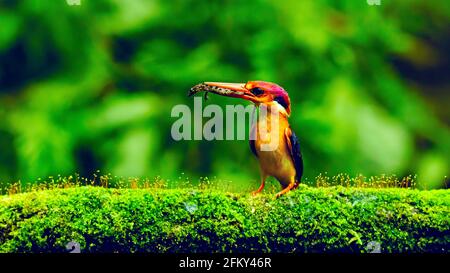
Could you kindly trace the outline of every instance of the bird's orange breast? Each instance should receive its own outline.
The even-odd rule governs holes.
[[[260,165],[261,170],[264,174],[275,177],[284,186],[289,185],[295,177],[296,172],[291,154],[288,148],[285,132],[289,125],[286,115],[278,110],[275,108],[268,111],[265,116],[260,116],[256,125],[252,128],[253,132],[256,137],[255,142],[255,148]]]

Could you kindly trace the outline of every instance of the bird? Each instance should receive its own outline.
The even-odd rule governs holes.
[[[249,142],[251,150],[259,161],[260,177],[260,185],[258,189],[252,192],[253,196],[259,194],[264,188],[266,181],[269,176],[275,177],[279,182],[281,186],[281,190],[274,196],[277,198],[298,187],[301,181],[303,173],[303,160],[299,140],[289,124],[288,119],[291,113],[291,105],[288,93],[280,86],[274,83],[263,81],[249,81],[245,83],[204,82],[196,85],[191,88],[188,95],[191,96],[200,92],[205,92],[205,99],[208,92],[224,96],[243,99],[252,102],[258,107],[265,106],[266,114],[258,119],[253,125],[251,129],[251,133],[252,137]],[[263,149],[262,146],[273,139],[277,141],[274,149]],[[269,125],[274,119],[278,119],[277,127]],[[265,127],[265,134],[261,134],[259,129],[264,125]]]

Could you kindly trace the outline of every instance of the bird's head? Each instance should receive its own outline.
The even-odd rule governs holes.
[[[258,105],[261,104],[269,104],[276,103],[282,107],[283,107],[287,114],[290,115],[290,100],[287,92],[277,84],[263,81],[250,81],[246,83],[233,83],[211,82],[205,82],[197,85],[191,88],[189,96],[202,91],[209,92],[225,96],[244,99],[252,102]]]

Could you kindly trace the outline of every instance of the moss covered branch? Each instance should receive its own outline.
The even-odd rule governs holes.
[[[181,190],[133,189],[109,189],[98,187],[79,187],[39,191],[0,197],[0,252],[65,252],[67,243],[74,241],[79,243],[83,252],[324,252],[370,252],[377,246],[381,252],[450,252],[450,190],[423,191],[407,189],[369,189],[334,187],[316,188],[302,186],[297,190],[274,201],[272,194],[255,197],[225,193],[213,190],[185,189]]]

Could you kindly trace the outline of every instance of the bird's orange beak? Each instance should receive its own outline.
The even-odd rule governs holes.
[[[251,93],[246,87],[247,84],[243,83],[233,83],[211,82],[205,82],[195,86],[191,88],[189,95],[190,96],[202,91],[209,92],[224,96],[244,99],[256,103],[260,102],[257,96]]]

